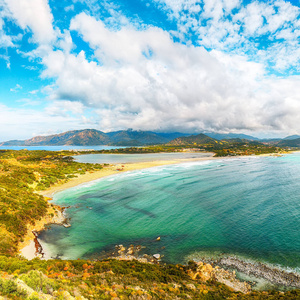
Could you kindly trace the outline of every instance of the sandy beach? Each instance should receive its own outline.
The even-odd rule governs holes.
[[[125,172],[137,170],[166,165],[183,163],[187,162],[198,161],[203,161],[215,159],[220,159],[220,157],[213,157],[213,152],[210,156],[198,158],[187,159],[165,160],[161,160],[145,162],[130,163],[122,164],[118,164],[106,166],[102,169],[98,171],[94,172],[88,172],[82,175],[78,173],[77,177],[71,179],[67,182],[63,184],[53,186],[46,190],[38,192],[40,194],[47,197],[53,197],[54,194],[58,192],[78,185],[105,177],[118,174],[121,172]]]

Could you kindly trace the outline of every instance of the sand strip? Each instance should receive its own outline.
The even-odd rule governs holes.
[[[102,169],[98,171],[92,172],[88,172],[82,175],[77,173],[77,177],[71,179],[67,182],[63,184],[53,186],[46,190],[38,192],[40,194],[47,197],[53,197],[54,194],[60,191],[91,181],[99,179],[105,177],[121,173],[122,172],[132,171],[166,165],[183,163],[197,161],[203,161],[215,159],[222,159],[222,157],[213,157],[213,152],[210,156],[197,158],[187,159],[165,160],[161,160],[146,162],[129,163],[123,164],[118,164],[106,166]]]

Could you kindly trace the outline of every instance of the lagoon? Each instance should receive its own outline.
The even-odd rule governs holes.
[[[102,163],[100,164],[106,163],[110,164],[131,163],[143,162],[160,161],[190,159],[201,159],[211,157],[215,154],[205,152],[201,153],[197,152],[179,152],[171,153],[156,153],[134,154],[85,154],[78,156],[74,157],[75,161],[82,163]]]

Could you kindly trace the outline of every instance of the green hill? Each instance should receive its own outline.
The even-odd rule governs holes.
[[[277,145],[277,146],[282,147],[300,147],[300,138],[295,138],[297,139],[285,139],[280,141]]]
[[[206,144],[214,145],[218,144],[218,142],[217,140],[207,136],[208,135],[203,134],[199,134],[197,135],[193,135],[185,137],[179,137],[173,140],[168,143],[170,145],[187,145],[185,146],[192,145],[208,145]]]
[[[170,139],[164,137],[157,134],[157,133],[146,131],[122,130],[124,131],[111,132],[106,134],[110,137],[111,141],[110,143],[114,145],[125,146],[134,146],[147,145],[162,144],[168,142]]]

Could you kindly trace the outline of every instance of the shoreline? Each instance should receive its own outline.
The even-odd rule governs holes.
[[[164,160],[159,160],[144,162],[109,164],[108,166],[104,166],[100,171],[88,172],[84,174],[74,174],[78,177],[71,178],[66,183],[59,183],[43,191],[35,192],[45,197],[48,202],[51,201],[54,195],[59,192],[76,186],[110,176],[126,172],[151,168],[160,166],[164,166],[191,162],[210,161],[210,160],[225,159],[255,157],[253,156],[233,156],[217,157],[213,155],[215,153],[207,152],[210,156],[195,158]],[[65,208],[49,203],[49,207],[46,215],[33,226],[28,226],[28,231],[23,242],[18,245],[18,250],[19,254],[27,259],[32,259],[45,254],[43,251],[42,246],[40,251],[37,250],[38,239],[36,234],[44,230],[47,225],[55,224],[62,225],[66,224],[67,220],[63,214]],[[274,156],[278,156],[278,153],[269,153],[267,154],[257,155],[257,157]]]
[[[159,160],[146,162],[142,162],[118,164],[109,164],[108,166],[104,166],[101,170],[93,172],[88,172],[82,175],[76,173],[77,177],[72,178],[67,182],[61,184],[59,183],[43,191],[35,192],[45,197],[48,202],[51,201],[55,193],[89,182],[97,180],[106,177],[132,171],[167,165],[176,164],[199,161],[204,161],[216,159],[220,159],[220,157],[213,157],[214,153],[207,153],[212,156],[197,158],[166,160]],[[28,225],[27,233],[24,238],[23,242],[18,245],[18,253],[25,258],[30,260],[36,257],[46,256],[38,240],[38,233],[44,230],[47,225],[55,224],[62,225],[66,224],[67,222],[66,218],[63,213],[65,208],[49,203],[49,207],[45,216],[40,221],[36,221],[35,225]]]
[[[92,181],[100,179],[106,177],[119,174],[125,172],[146,169],[161,166],[184,163],[201,161],[205,161],[223,159],[227,159],[257,157],[267,157],[272,156],[276,157],[286,153],[271,153],[263,154],[252,156],[213,156],[216,154],[212,152],[205,152],[211,156],[195,158],[191,158],[166,160],[159,160],[144,162],[125,163],[109,164],[108,166],[104,166],[101,170],[93,172],[88,172],[82,175],[80,174],[75,174],[77,177],[69,179],[69,181],[65,183],[55,185],[46,190],[35,192],[43,196],[52,198],[55,193],[86,183]],[[116,155],[122,155],[121,153]]]
[[[38,233],[44,230],[47,225],[54,224],[64,225],[67,221],[64,215],[64,208],[50,203],[46,215],[38,221],[36,221],[34,225],[27,225],[27,233],[24,237],[23,241],[18,245],[18,251],[20,255],[29,260],[34,259],[32,258],[43,256],[43,250],[38,240]],[[45,197],[47,201],[53,200],[51,198]]]
[[[161,166],[174,164],[178,164],[192,162],[212,160],[219,159],[223,159],[226,157],[216,157],[212,155],[210,156],[198,158],[179,159],[165,160],[160,160],[145,162],[125,163],[109,164],[108,166],[104,166],[101,170],[93,172],[88,172],[82,175],[76,173],[77,177],[71,179],[67,182],[62,184],[58,184],[49,188],[49,189],[42,191],[38,191],[37,193],[43,196],[52,198],[55,193],[92,181],[100,179],[106,177],[126,172],[145,169]]]

